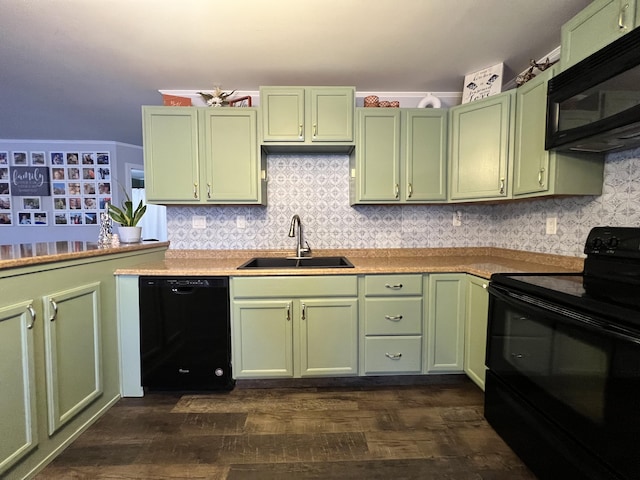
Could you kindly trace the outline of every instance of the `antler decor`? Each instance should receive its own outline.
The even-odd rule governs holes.
[[[525,72],[521,74],[516,77],[516,82],[517,86],[521,86],[536,76],[534,72],[533,74],[534,69],[538,69],[539,71],[543,71],[547,69],[557,62],[550,62],[549,58],[547,57],[544,63],[538,63],[532,59],[530,61],[530,68]]]

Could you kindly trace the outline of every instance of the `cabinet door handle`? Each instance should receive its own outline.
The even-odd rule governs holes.
[[[291,304],[287,305],[286,316],[286,320],[289,321],[291,320]]]
[[[300,124],[299,127],[299,139],[303,139],[303,124]]]
[[[389,284],[385,284],[385,288],[393,289],[394,290],[398,290],[402,288],[403,288],[403,284],[392,284],[394,285]]]
[[[395,185],[395,197],[396,199],[399,198],[399,185],[397,182]]]
[[[505,192],[505,180],[506,179],[502,178],[500,180],[500,187],[499,192],[500,194],[504,194]]]
[[[546,169],[542,168],[539,171],[538,178],[538,182],[541,188],[542,187],[544,186],[544,180],[543,178],[545,170]]]
[[[388,358],[394,360],[398,360],[402,357],[402,353],[390,353],[386,352],[385,355]]]
[[[412,183],[408,183],[408,198],[411,198],[412,196]]]
[[[211,184],[209,183],[207,183],[207,198],[210,199],[211,199]]]
[[[488,287],[489,286],[485,283],[483,283],[482,286],[483,289],[487,289]]]
[[[403,319],[403,315],[385,315],[384,317],[386,320],[398,322]]]
[[[629,3],[627,3],[619,10],[618,26],[620,30],[624,30],[628,28],[627,27],[625,20],[626,20],[626,12],[629,7]]]
[[[317,136],[317,124],[313,124],[313,137],[316,138]]]
[[[303,302],[301,305],[302,308],[301,317],[302,320],[306,320],[306,306]]]
[[[30,324],[27,325],[27,329],[32,329],[35,323],[36,319],[36,313],[32,305],[33,304],[29,304],[27,308],[29,312],[31,317],[31,321]]]
[[[58,308],[57,304],[53,298],[51,298],[50,297],[49,302],[53,310],[53,313],[49,319],[51,321],[55,321],[57,318]]]
[[[197,191],[198,187],[198,183],[196,182],[194,182],[194,186],[193,193],[195,199],[198,199],[198,193]]]

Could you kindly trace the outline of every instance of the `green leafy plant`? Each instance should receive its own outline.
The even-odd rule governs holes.
[[[108,204],[108,212],[110,217],[116,222],[123,226],[131,227],[136,226],[146,212],[147,206],[143,204],[142,199],[134,211],[133,207],[133,203],[125,190],[124,189],[125,200],[123,201],[122,208],[119,208],[112,204]]]

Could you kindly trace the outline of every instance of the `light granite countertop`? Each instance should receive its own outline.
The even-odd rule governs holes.
[[[543,273],[582,272],[584,258],[553,255],[487,247],[469,248],[393,249],[315,250],[313,256],[346,256],[355,268],[289,268],[238,270],[239,266],[254,257],[284,257],[292,255],[291,251],[240,250],[167,250],[164,261],[146,263],[130,268],[116,270],[116,275],[189,276],[263,276],[288,275],[342,275],[412,273],[468,273],[488,279],[493,273],[539,272]]]
[[[115,254],[155,248],[168,248],[170,242],[144,242],[133,244],[120,244],[116,246],[102,247],[95,242],[75,241],[56,241],[52,242],[43,242],[16,244],[6,244],[0,245],[0,270],[49,263]]]

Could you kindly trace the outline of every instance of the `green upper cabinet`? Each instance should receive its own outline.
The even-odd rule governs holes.
[[[449,197],[451,201],[492,200],[508,198],[510,194],[509,167],[511,159],[514,130],[514,90],[451,108],[450,113],[450,178]]]
[[[258,115],[256,108],[143,107],[145,182],[147,200],[151,203],[184,204],[264,204],[266,200],[266,189],[264,179],[264,158],[259,151],[257,127]]]
[[[446,201],[446,159],[447,111],[439,109],[391,109],[357,108],[357,151],[352,163],[352,177],[351,204],[384,203],[421,203]]]
[[[302,144],[317,144],[328,143],[346,146],[353,146],[354,136],[354,119],[355,87],[288,87],[260,87],[260,101],[262,113],[262,140],[266,146],[291,143]]]
[[[563,25],[561,31],[561,65],[563,70],[585,58],[635,28],[640,22],[640,14],[636,0],[595,0],[570,20]]]
[[[516,90],[516,121],[513,190],[513,197],[530,197],[548,195],[598,195],[602,193],[604,163],[602,157],[585,155],[560,153],[545,150],[546,104],[548,82],[557,69],[553,67],[537,76]]]
[[[196,108],[182,107],[143,107],[143,133],[145,184],[145,192],[147,200],[152,203],[187,203],[198,202],[199,158],[198,114]]]

